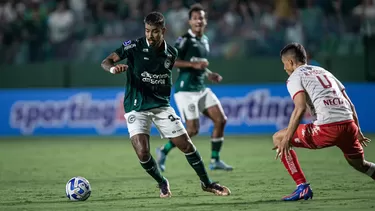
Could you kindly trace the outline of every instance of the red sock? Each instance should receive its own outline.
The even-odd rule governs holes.
[[[291,176],[296,183],[298,185],[304,183],[306,183],[306,179],[298,161],[297,155],[296,154],[294,150],[290,150],[290,155],[292,156],[284,156],[281,160]]]

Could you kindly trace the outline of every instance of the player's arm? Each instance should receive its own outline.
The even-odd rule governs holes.
[[[286,139],[290,140],[293,136],[297,129],[303,117],[306,110],[306,95],[304,91],[300,91],[294,94],[294,96],[293,101],[295,106],[290,118],[290,119],[286,133],[285,138]]]
[[[353,119],[359,130],[359,133],[363,133],[361,131],[359,122],[356,110],[354,105],[347,94],[345,90],[345,86],[335,77],[333,76],[335,81],[337,84],[340,90],[345,98],[349,103],[352,111],[353,113]]]
[[[190,68],[198,70],[204,70],[209,64],[207,60],[203,61],[197,61],[191,62],[193,61],[187,61],[179,59],[177,59],[174,65],[177,68]]]
[[[300,91],[295,91],[291,92],[293,100],[295,107],[291,115],[289,123],[285,134],[283,138],[277,145],[274,149],[278,149],[277,150],[276,160],[279,156],[281,158],[285,156],[289,156],[290,155],[289,151],[291,144],[291,140],[297,129],[301,121],[306,110],[306,96],[304,91],[302,90],[298,90]],[[294,90],[296,89],[290,88]],[[288,89],[290,90],[289,86]]]
[[[114,68],[116,68],[115,71],[116,71],[117,73],[116,69],[120,70],[124,69],[126,68],[119,66],[120,67],[116,67],[115,63],[116,63],[122,60],[121,59],[117,53],[113,52],[102,61],[101,66],[104,70],[112,73],[114,71],[113,67]],[[122,72],[126,70],[121,71]],[[112,68],[112,71],[111,69]]]
[[[187,37],[179,37],[176,41],[174,47],[177,49],[178,53],[178,57],[175,62],[174,65],[174,67],[179,68],[190,68],[198,70],[204,70],[209,64],[207,60],[201,61],[189,61],[185,60],[185,57],[188,49],[189,43],[189,41]]]
[[[122,60],[123,60],[129,56],[132,50],[136,45],[133,41],[129,40],[129,41],[124,42],[120,47],[113,52],[102,61],[101,66],[104,70],[110,72],[114,74],[123,72],[127,70],[128,66],[124,64],[117,64],[116,66],[116,63]]]
[[[290,95],[293,100],[294,104],[294,109],[290,118],[289,124],[287,130],[285,139],[290,140],[293,136],[305,113],[306,109],[306,94],[303,86],[302,85],[301,79],[298,75],[294,75],[289,78],[289,79],[287,83],[287,88]]]
[[[353,113],[353,119],[355,123],[359,129],[360,131],[360,126],[356,110],[354,105],[347,94],[345,90],[342,90],[342,93],[345,98],[346,98],[350,105],[351,109]]]
[[[345,89],[343,89],[342,92],[343,96],[346,98],[350,105],[351,109],[353,113],[353,119],[358,128],[358,133],[357,137],[361,144],[361,145],[366,147],[367,145],[371,140],[365,137],[362,132],[360,126],[358,116],[354,105],[345,91]]]

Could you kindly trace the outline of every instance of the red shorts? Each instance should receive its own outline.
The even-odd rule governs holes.
[[[340,148],[346,157],[354,159],[359,158],[363,158],[363,149],[358,139],[357,138],[358,128],[352,119],[348,121],[339,122],[328,124],[323,125],[305,124],[300,124],[297,130],[292,139],[292,146],[313,149],[318,149],[327,147],[336,146]]]

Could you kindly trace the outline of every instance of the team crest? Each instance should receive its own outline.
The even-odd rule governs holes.
[[[135,115],[130,115],[127,119],[128,124],[130,124],[134,123],[136,119]]]
[[[193,112],[194,110],[195,112],[195,105],[193,104],[189,104],[188,106],[188,110]]]
[[[171,60],[170,59],[166,59],[164,63],[164,67],[167,69],[169,69],[171,64]]]

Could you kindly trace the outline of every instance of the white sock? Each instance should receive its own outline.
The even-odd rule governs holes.
[[[374,174],[375,170],[375,164],[370,162],[368,162],[370,165],[369,169],[367,170],[366,175],[370,176],[371,178],[373,174]]]

